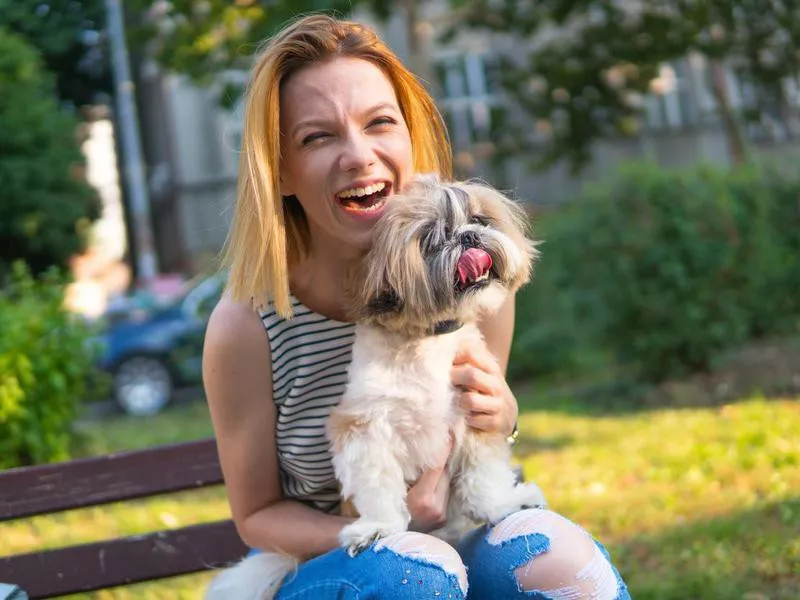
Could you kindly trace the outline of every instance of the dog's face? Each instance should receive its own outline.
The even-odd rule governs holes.
[[[431,331],[435,324],[451,320],[466,322],[473,320],[481,313],[497,310],[509,292],[515,291],[529,279],[536,251],[532,242],[526,237],[527,221],[525,214],[516,204],[492,188],[476,183],[443,183],[433,176],[419,176],[400,194],[391,199],[386,211],[376,225],[372,246],[357,274],[352,301],[354,320],[371,322],[408,335],[419,335]]]

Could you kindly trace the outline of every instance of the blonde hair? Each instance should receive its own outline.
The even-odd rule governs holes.
[[[251,300],[256,307],[270,301],[281,316],[291,317],[292,311],[289,295],[289,268],[309,250],[309,234],[306,218],[295,198],[281,198],[279,181],[280,145],[279,89],[285,79],[304,67],[336,57],[348,57],[364,59],[378,66],[391,81],[410,134],[415,172],[434,172],[446,179],[451,178],[451,151],[443,120],[432,98],[425,88],[371,29],[355,22],[339,20],[326,15],[312,15],[297,20],[272,38],[256,59],[247,93],[235,212],[223,256],[223,266],[229,270],[227,289],[234,299],[242,301]]]

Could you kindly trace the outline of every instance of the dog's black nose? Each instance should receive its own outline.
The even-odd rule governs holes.
[[[460,238],[461,245],[466,248],[475,248],[480,246],[480,237],[476,231],[469,230],[461,233]]]

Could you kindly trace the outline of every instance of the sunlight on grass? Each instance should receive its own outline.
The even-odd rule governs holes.
[[[203,399],[171,408],[154,417],[136,418],[122,415],[96,422],[80,422],[76,428],[80,437],[76,449],[76,455],[89,456],[120,451],[140,449],[155,446],[207,438],[213,436],[213,430],[207,406]]]
[[[537,481],[547,494],[551,507],[581,524],[610,547],[637,598],[742,598],[748,592],[764,594],[753,598],[800,598],[800,440],[800,405],[795,401],[752,400],[719,408],[652,411],[599,418],[545,411],[526,413],[521,420],[522,435],[518,454],[528,479]]]
[[[637,600],[729,599],[734,600],[788,600],[800,597],[800,406],[797,401],[754,399],[720,408],[661,410],[598,416],[538,408],[524,412],[520,420],[522,434],[516,451],[528,479],[540,483],[553,508],[586,527],[608,546]],[[226,518],[229,513],[222,489],[187,492],[159,498],[24,520],[2,526],[3,555]],[[212,433],[206,407],[200,403],[174,408],[161,415],[145,420],[122,417],[82,426],[81,453],[94,454],[206,437]],[[174,599],[200,598],[210,574],[201,574],[74,597],[97,600]],[[523,407],[532,404],[521,398]]]

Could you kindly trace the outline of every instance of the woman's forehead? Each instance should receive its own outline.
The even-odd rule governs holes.
[[[348,113],[366,111],[376,106],[388,104],[397,106],[397,97],[391,81],[381,69],[369,61],[361,59],[342,57],[312,65],[293,74],[283,87],[281,93],[282,112],[293,122],[305,116],[311,111],[318,113],[331,113],[331,118],[343,111]]]

